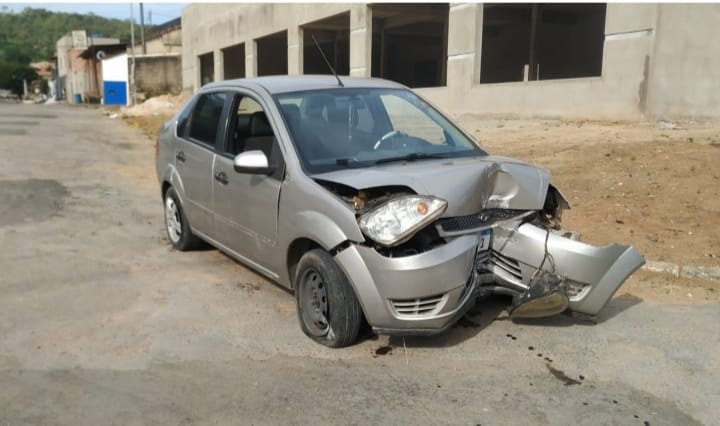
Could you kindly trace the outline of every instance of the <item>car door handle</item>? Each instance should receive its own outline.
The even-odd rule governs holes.
[[[221,184],[226,185],[228,184],[229,180],[227,176],[224,172],[219,172],[214,175],[216,181],[220,182]]]
[[[180,151],[176,153],[176,158],[178,161],[185,162],[186,158],[184,152],[182,151]]]

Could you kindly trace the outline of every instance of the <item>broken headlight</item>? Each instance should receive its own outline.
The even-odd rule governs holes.
[[[358,221],[360,229],[370,238],[379,244],[388,247],[407,241],[419,230],[426,226],[443,214],[447,207],[447,201],[431,196],[407,195],[392,199],[374,208],[360,217]]]

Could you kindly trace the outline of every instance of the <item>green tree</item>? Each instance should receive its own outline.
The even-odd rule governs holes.
[[[117,38],[122,42],[130,42],[130,27],[129,20],[109,19],[92,14],[84,15],[73,13],[51,12],[44,9],[26,8],[21,12],[17,13],[8,12],[6,8],[0,11],[0,59],[17,56],[17,48],[22,52],[23,59],[29,58],[34,61],[48,60],[56,50],[56,43],[59,38],[73,30],[86,30],[87,35],[98,34],[104,37]],[[140,30],[136,27],[136,33]],[[152,28],[146,28],[147,32]]]
[[[23,80],[27,81],[28,83],[39,78],[34,70],[27,65],[12,63],[0,62],[0,88],[7,89],[18,95],[22,95],[24,88]]]

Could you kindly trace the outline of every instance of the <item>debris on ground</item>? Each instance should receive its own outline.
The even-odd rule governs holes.
[[[163,95],[150,98],[140,104],[130,107],[124,107],[120,108],[120,115],[127,117],[153,115],[173,115],[189,98],[191,94],[184,92],[178,95]]]

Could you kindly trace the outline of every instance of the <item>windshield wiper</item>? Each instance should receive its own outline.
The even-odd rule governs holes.
[[[432,159],[447,158],[447,153],[431,153],[433,154],[425,153],[412,153],[402,156],[384,158],[376,160],[375,164],[380,164],[392,162],[409,161],[415,161],[421,159]]]
[[[339,158],[335,160],[336,165],[340,166],[353,167],[358,167],[358,165],[359,161],[357,159],[353,158]]]

